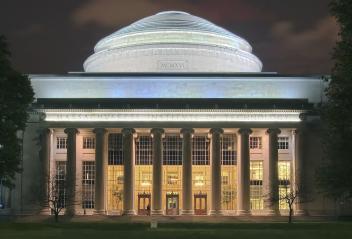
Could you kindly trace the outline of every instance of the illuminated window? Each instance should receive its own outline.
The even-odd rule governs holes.
[[[136,141],[136,157],[135,164],[138,165],[152,165],[152,140],[151,136],[140,136]]]
[[[166,136],[163,140],[163,164],[166,165],[182,165],[182,141],[180,137],[178,136],[166,135]]]
[[[57,137],[56,139],[57,145],[57,149],[67,149],[67,137]]]
[[[289,161],[279,161],[278,164],[278,168],[279,188],[279,195],[280,199],[279,206],[280,209],[288,209],[288,205],[284,199],[284,196],[289,194],[290,193],[291,169],[291,162]]]
[[[264,207],[263,202],[264,204],[263,195],[263,189],[262,185],[251,185],[250,188],[250,206],[251,210],[263,210]]]
[[[56,169],[55,182],[52,186],[50,190],[52,195],[56,195],[58,198],[58,202],[59,206],[57,207],[65,208],[66,206],[67,195],[66,192],[66,161],[56,161]]]
[[[114,134],[109,134],[108,139],[108,165],[123,165],[123,149],[122,138],[122,134],[112,133]]]
[[[223,175],[221,177],[221,181],[222,185],[229,185],[229,175],[227,173],[223,173]]]
[[[94,187],[95,181],[95,162],[93,161],[83,161],[82,164],[82,208],[94,208],[95,190],[95,185]]]
[[[250,205],[252,210],[262,210],[264,207],[263,202],[264,204],[263,195],[263,161],[251,161],[250,164]]]
[[[194,176],[194,186],[204,186],[205,184],[205,178],[203,174],[201,173],[196,173]]]
[[[236,139],[235,135],[223,135],[221,138],[221,146],[222,152],[221,156],[222,156],[221,160],[221,164],[224,165],[235,165],[237,164],[236,157],[237,156],[236,152]]]
[[[178,177],[178,176],[177,172],[168,172],[167,175],[167,184],[172,185],[177,185],[179,180]]]
[[[278,137],[278,149],[289,149],[289,137]]]
[[[261,149],[262,147],[262,137],[249,137],[249,148],[252,149]]]
[[[122,172],[119,172],[118,176],[117,174],[117,181],[116,179],[117,184],[123,185],[124,181],[124,176],[123,178]]]
[[[251,161],[250,164],[250,180],[254,180],[261,181],[263,180],[263,161]]]
[[[83,137],[83,149],[95,149],[95,138],[93,137]]]
[[[152,174],[149,172],[141,172],[141,186],[148,186],[152,185]]]
[[[281,184],[289,184],[290,179],[291,175],[290,170],[291,172],[291,166],[290,168],[291,162],[289,161],[279,161],[278,164],[278,175],[280,183]]]
[[[192,164],[195,165],[209,165],[209,141],[207,137],[208,136],[194,136],[194,137],[192,141]]]

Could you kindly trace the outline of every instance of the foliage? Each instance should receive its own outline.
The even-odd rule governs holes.
[[[289,185],[285,185],[285,188],[277,194],[276,193],[266,195],[266,197],[270,205],[286,204],[288,207],[289,212],[288,217],[288,223],[292,223],[292,221],[294,213],[294,205],[307,203],[308,202],[312,201],[309,192],[308,192],[302,188],[298,187],[299,186],[292,187]]]
[[[352,1],[348,0],[333,0],[330,5],[331,12],[336,19],[340,26],[339,39],[334,50],[333,59],[335,63],[326,93],[329,101],[322,107],[322,118],[324,130],[323,134],[324,152],[324,163],[318,171],[318,183],[324,194],[335,199],[344,201],[352,198],[352,188],[351,184],[352,180],[352,163],[351,159],[352,151]]]
[[[21,74],[14,70],[12,67],[9,59],[10,55],[5,37],[0,35],[0,176],[3,180],[5,185],[11,187],[16,172],[20,172],[21,147],[20,142],[17,136],[17,133],[24,130],[27,122],[28,115],[27,111],[28,107],[33,100],[34,94],[28,77]]]

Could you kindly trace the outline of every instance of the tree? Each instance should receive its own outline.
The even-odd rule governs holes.
[[[352,60],[352,1],[348,0],[333,0],[330,5],[331,13],[337,20],[340,26],[339,39],[334,50],[333,59],[335,63],[326,93],[328,100],[326,104],[322,106],[322,119],[324,130],[323,134],[324,156],[323,164],[318,171],[318,183],[321,190],[324,194],[338,201],[344,201],[352,199],[352,163],[351,159],[352,151]]]
[[[288,207],[289,212],[288,217],[288,223],[292,223],[293,219],[294,211],[294,205],[297,204],[302,204],[311,201],[310,197],[309,197],[308,193],[301,188],[297,187],[290,187],[290,185],[285,185],[285,186],[282,191],[281,189],[278,195],[274,196],[274,194],[271,195],[271,194],[267,196],[270,204],[273,205],[278,203],[281,204],[286,204]]]
[[[17,133],[25,129],[28,116],[27,110],[30,104],[32,103],[34,94],[28,77],[21,74],[13,69],[9,59],[10,54],[6,40],[4,36],[0,36],[0,177],[4,185],[8,187],[14,186],[12,182],[15,176],[15,173],[20,172],[21,148],[21,143],[17,136]]]
[[[48,206],[55,218],[55,222],[58,222],[59,216],[61,211],[65,208],[66,196],[65,190],[66,186],[65,182],[67,181],[65,180],[58,180],[57,175],[56,175],[49,180],[49,188],[47,196],[44,199],[44,206]]]

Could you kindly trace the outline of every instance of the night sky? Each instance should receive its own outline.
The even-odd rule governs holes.
[[[17,69],[24,73],[47,73],[51,74],[64,73],[71,71],[83,71],[83,62],[93,52],[93,48],[97,41],[119,29],[141,18],[166,10],[181,10],[206,19],[244,38],[253,46],[254,54],[260,58],[264,66],[263,71],[290,74],[312,74],[329,73],[332,65],[331,54],[337,37],[338,27],[334,19],[328,14],[328,0],[212,0],[66,0],[0,0],[0,34],[4,34],[8,39],[12,53],[12,62]]]

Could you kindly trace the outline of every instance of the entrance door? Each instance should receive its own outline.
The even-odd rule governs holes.
[[[145,193],[145,192],[143,193],[138,193],[138,215],[148,215],[150,214],[151,202],[151,194],[149,193]]]
[[[207,213],[207,194],[205,193],[200,193],[202,192],[195,194],[194,195],[194,209],[195,215],[206,215]]]
[[[166,215],[178,215],[179,213],[179,195],[176,193],[166,194]]]

